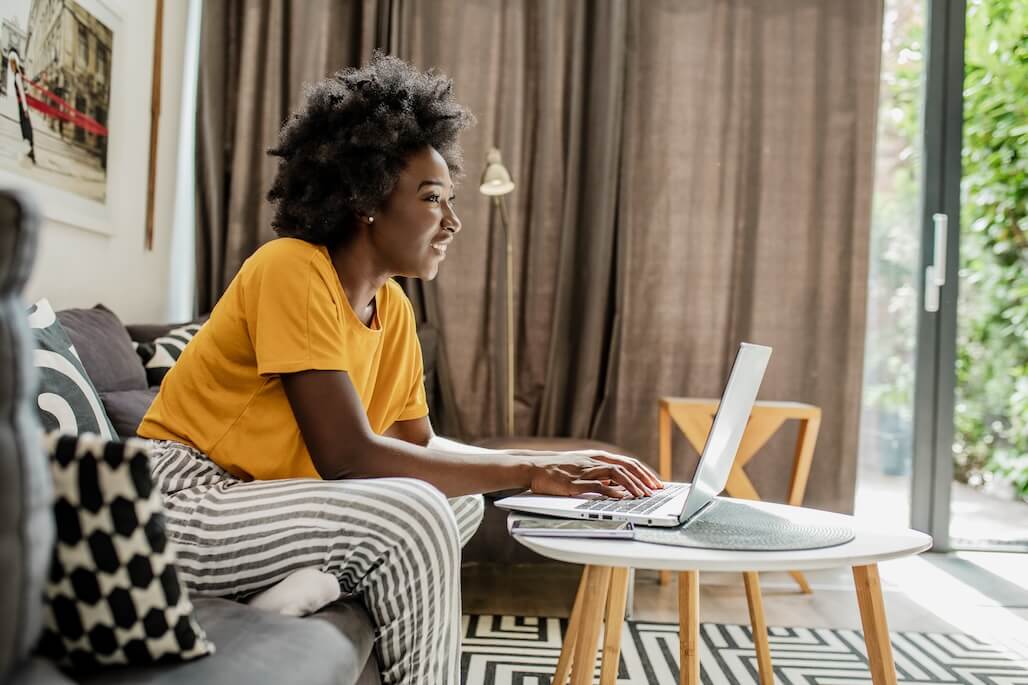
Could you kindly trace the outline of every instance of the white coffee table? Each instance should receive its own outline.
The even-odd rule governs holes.
[[[870,527],[850,516],[766,502],[751,502],[755,507],[802,522],[853,527],[856,539],[842,545],[819,549],[779,552],[746,552],[680,547],[621,540],[515,536],[518,541],[539,554],[556,560],[585,565],[553,681],[553,685],[564,685],[570,672],[572,685],[592,684],[594,676],[595,652],[602,624],[606,622],[601,668],[601,685],[615,684],[630,569],[670,570],[679,572],[679,598],[681,685],[700,685],[699,650],[699,572],[744,572],[761,684],[772,685],[773,677],[757,572],[811,570],[848,566],[852,568],[868,654],[871,676],[875,685],[895,685],[896,677],[877,563],[922,552],[930,548],[933,540],[923,533],[903,528],[885,529]]]

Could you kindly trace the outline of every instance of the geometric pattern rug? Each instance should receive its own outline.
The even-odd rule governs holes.
[[[567,620],[554,618],[481,615],[463,616],[462,685],[550,685]],[[893,632],[891,636],[898,682],[931,685],[1028,685],[1028,661],[964,634]],[[768,632],[776,683],[787,685],[859,685],[871,682],[861,630],[771,627]],[[679,674],[678,625],[671,623],[626,621],[623,628],[621,657],[617,682],[621,685],[677,685]],[[759,685],[759,679],[750,626],[703,623],[700,629],[701,682],[705,685]]]

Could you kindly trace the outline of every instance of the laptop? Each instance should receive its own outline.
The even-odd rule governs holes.
[[[528,492],[495,501],[496,507],[567,518],[625,521],[644,526],[673,527],[689,523],[699,517],[723,490],[727,481],[772,351],[769,347],[742,342],[736,356],[691,484],[669,483],[649,497],[618,499],[595,495],[576,497],[538,495]]]

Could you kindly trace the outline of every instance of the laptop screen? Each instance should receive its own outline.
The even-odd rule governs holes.
[[[770,347],[742,343],[735,359],[710,430],[685,503],[682,520],[686,522],[723,490],[726,484],[772,351]]]

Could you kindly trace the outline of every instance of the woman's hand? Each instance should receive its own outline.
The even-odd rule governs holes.
[[[663,484],[648,468],[636,459],[606,452],[590,451],[556,453],[550,456],[532,458],[533,470],[530,488],[534,493],[563,496],[575,496],[591,492],[615,498],[650,496],[654,489],[662,488]]]

